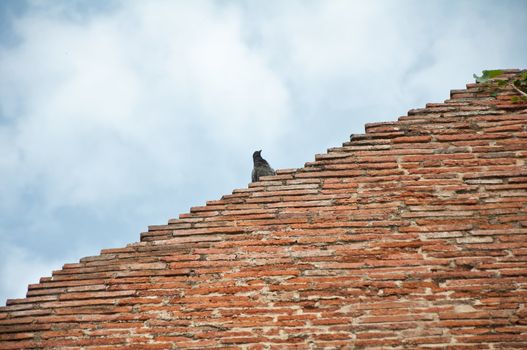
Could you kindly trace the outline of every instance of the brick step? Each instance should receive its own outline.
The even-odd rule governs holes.
[[[527,107],[510,101],[516,95],[504,84],[496,92],[491,84],[468,84],[466,90],[452,90],[450,100],[415,109],[397,121],[367,124],[365,134],[356,135],[339,147],[330,148],[300,169],[288,169],[198,207],[163,225],[152,225],[141,236],[141,241],[120,248],[104,249],[100,254],[66,265],[29,287],[27,298],[8,300],[8,306],[0,308],[0,348],[91,348],[125,347],[158,349],[171,348],[258,348],[266,344],[271,348],[405,347],[442,348],[456,344],[465,349],[524,347],[525,340],[517,323],[524,315],[527,251],[527,166]],[[349,324],[359,325],[349,332]]]

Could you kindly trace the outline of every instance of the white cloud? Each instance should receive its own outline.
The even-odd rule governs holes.
[[[38,283],[41,277],[51,276],[51,272],[61,267],[63,263],[58,259],[43,259],[35,258],[31,252],[24,248],[4,245],[2,248],[2,255],[0,267],[0,288],[2,295],[11,298],[16,297],[21,297],[25,296],[28,289],[28,284]]]
[[[75,22],[51,20],[39,13],[24,19],[19,25],[23,43],[1,60],[1,75],[11,79],[0,87],[6,106],[5,114],[10,115],[14,110],[8,106],[18,104],[23,112],[17,120],[15,139],[6,153],[21,154],[18,165],[25,174],[38,174],[38,180],[31,176],[22,180],[46,182],[47,197],[56,204],[93,204],[100,200],[140,192],[143,184],[167,181],[166,176],[153,176],[140,168],[146,165],[155,168],[155,174],[169,173],[175,184],[180,178],[176,168],[186,166],[180,162],[196,142],[197,134],[189,134],[187,130],[193,127],[203,130],[211,143],[235,147],[254,137],[271,142],[281,126],[288,125],[288,95],[278,76],[266,66],[266,62],[247,48],[241,40],[239,24],[235,14],[222,17],[216,15],[208,3],[187,4],[163,2],[140,2],[112,16],[79,24]]]

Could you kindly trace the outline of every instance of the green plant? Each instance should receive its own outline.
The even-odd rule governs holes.
[[[521,94],[523,99],[527,99],[527,71],[524,71],[524,72],[520,74],[518,78],[514,80],[511,84],[514,89]]]
[[[487,84],[490,89],[492,97],[496,97],[499,91],[499,87],[509,84],[521,95],[520,97],[516,96],[511,98],[511,102],[514,103],[527,102],[527,71],[524,71],[520,74],[513,80],[509,79],[495,79],[505,72],[502,70],[483,70],[481,76],[473,75],[477,83]]]
[[[481,77],[479,77],[475,74],[473,74],[473,76],[475,79],[477,83],[484,83],[490,80],[499,76],[505,72],[502,70],[483,70],[482,73]]]

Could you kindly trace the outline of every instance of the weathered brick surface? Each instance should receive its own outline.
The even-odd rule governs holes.
[[[0,311],[0,349],[283,349],[527,349],[527,104],[510,102],[515,93],[508,85],[470,84],[463,90],[454,90],[445,103],[431,103],[392,122],[366,124],[366,133],[320,155],[301,169],[286,169],[200,207],[196,207],[163,225],[150,226],[141,236],[141,241],[121,248],[103,250],[99,256],[86,257],[29,286],[27,298],[11,300]],[[509,71],[506,76],[513,77],[518,71]]]

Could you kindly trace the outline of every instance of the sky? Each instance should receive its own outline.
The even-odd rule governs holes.
[[[137,241],[148,225],[163,224],[181,213],[249,185],[253,151],[258,149],[274,168],[297,168],[314,159],[314,155],[348,141],[351,134],[364,133],[364,123],[396,120],[410,109],[449,99],[449,90],[462,88],[484,69],[527,68],[527,45],[524,34],[527,19],[527,1],[405,1],[292,1],[145,1],[123,0],[47,1],[0,0],[0,303],[25,296],[27,285],[80,258],[99,254],[100,249],[118,247]]]

